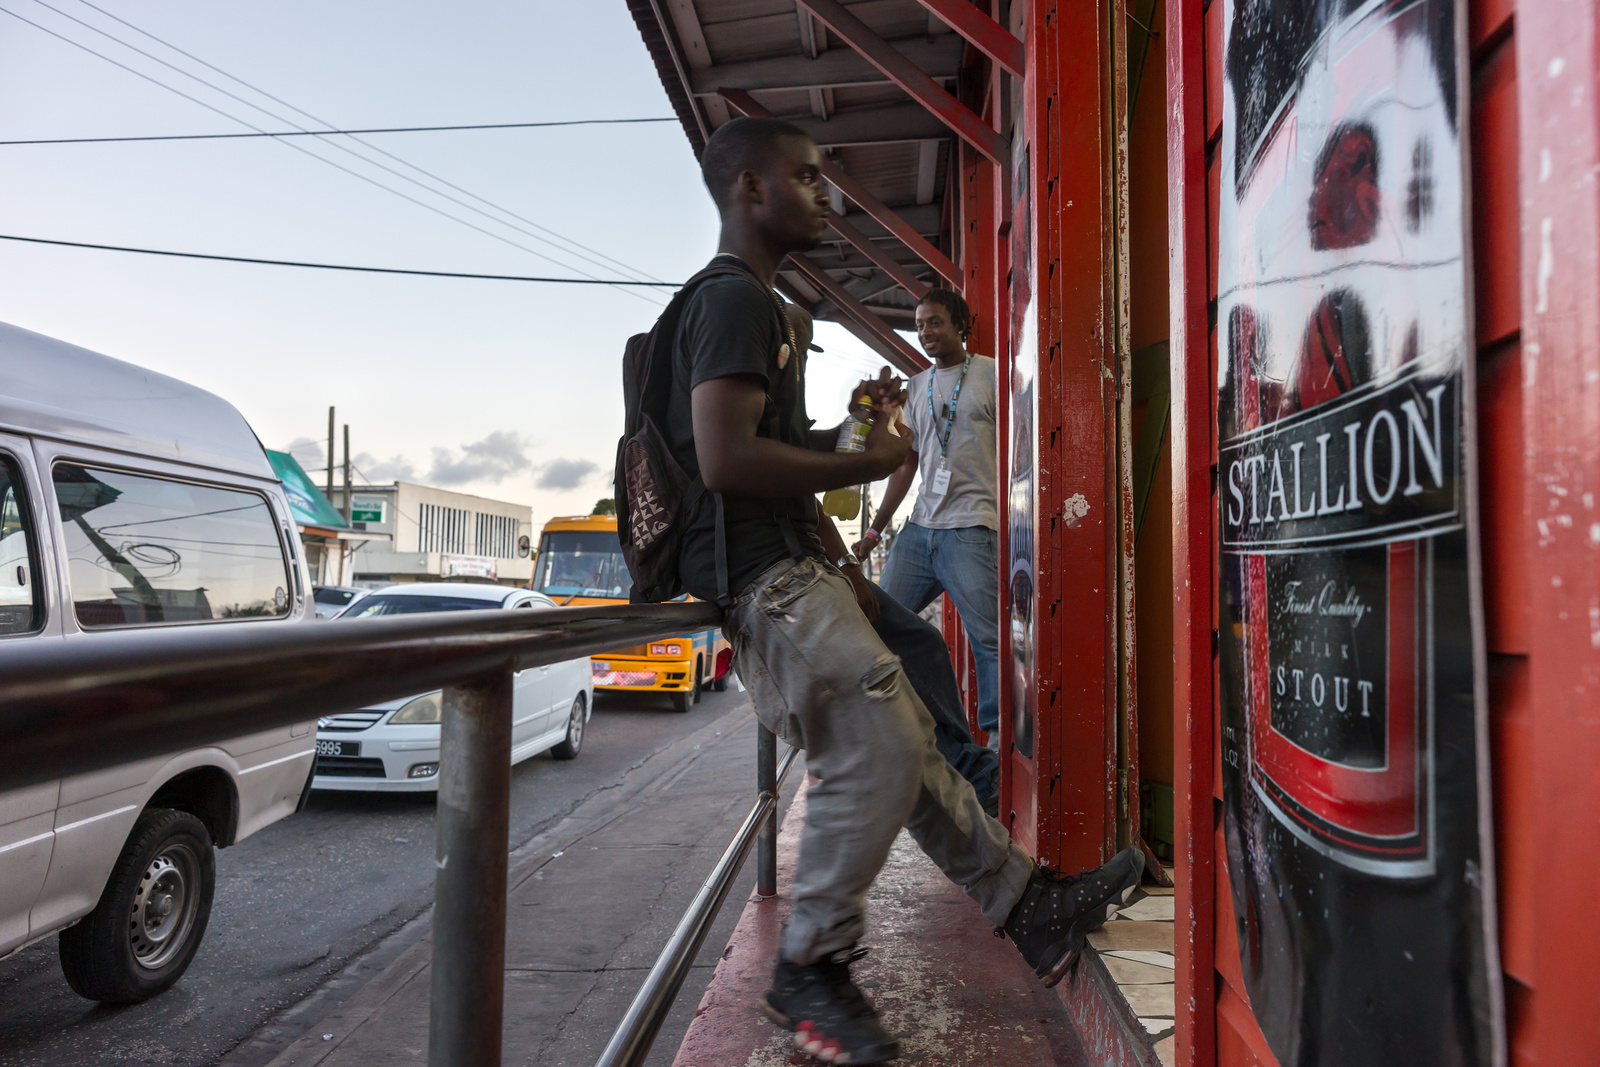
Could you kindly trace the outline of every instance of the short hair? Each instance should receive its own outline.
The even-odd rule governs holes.
[[[967,340],[971,332],[973,319],[969,306],[961,294],[948,288],[933,288],[921,298],[918,303],[933,303],[945,309],[950,316],[952,322],[960,334],[963,341]]]
[[[719,209],[725,207],[732,184],[745,171],[758,172],[765,167],[782,141],[791,138],[808,138],[809,134],[792,123],[775,118],[759,117],[738,117],[720,126],[710,137],[701,156],[701,169],[703,180]]]

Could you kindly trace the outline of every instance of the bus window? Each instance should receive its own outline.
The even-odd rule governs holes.
[[[553,597],[581,596],[626,599],[630,594],[632,581],[624,563],[616,533],[610,530],[553,531],[544,533],[537,558],[533,588]]]

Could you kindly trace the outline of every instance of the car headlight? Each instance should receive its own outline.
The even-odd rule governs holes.
[[[442,701],[442,691],[436,691],[409,701],[391,716],[389,722],[393,725],[408,725],[437,724],[441,723]]]

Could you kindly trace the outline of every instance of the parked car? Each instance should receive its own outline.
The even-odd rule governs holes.
[[[338,586],[317,586],[313,588],[314,615],[321,620],[334,617],[355,601],[366,594],[369,590],[362,588]]]
[[[437,791],[443,691],[435,691],[322,718],[318,721],[316,767],[312,788],[353,791]],[[548,750],[556,759],[569,760],[578,756],[593,703],[593,685],[588,656],[521,671],[514,676],[511,760],[513,764]],[[494,585],[454,582],[401,584],[375,590],[341,612],[334,625],[353,619],[419,612],[495,609],[534,609],[555,607],[554,602],[544,594]]]
[[[36,334],[0,323],[0,642],[115,642],[115,631],[164,626],[286,626],[310,620],[309,580],[285,495],[254,432],[231,404],[188,384]],[[207,928],[215,884],[215,849],[227,847],[298,809],[309,787],[314,745],[309,722],[0,793],[0,957],[59,931],[59,960],[71,988],[84,997],[109,1003],[137,1003],[171,986],[185,972]],[[92,748],[98,740],[88,728],[81,743]]]

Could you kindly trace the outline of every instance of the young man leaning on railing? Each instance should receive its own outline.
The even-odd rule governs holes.
[[[939,754],[932,717],[863,612],[851,584],[829,561],[818,535],[814,494],[885,478],[904,463],[911,446],[879,416],[859,453],[834,452],[835,430],[813,431],[806,416],[801,359],[772,281],[784,256],[816,247],[828,227],[829,207],[818,148],[800,129],[779,120],[740,118],[715,130],[702,155],[702,173],[722,218],[718,261],[740,269],[701,279],[687,297],[674,340],[666,432],[673,457],[708,489],[688,515],[679,552],[679,572],[690,593],[708,600],[731,594],[724,626],[759,719],[780,737],[803,749],[813,775],[793,888],[793,907],[763,1011],[795,1034],[801,1048],[828,1062],[877,1063],[898,1057],[898,1045],[850,977],[849,964],[861,957],[865,897],[901,827],[1007,933],[1046,986],[1061,979],[1094,927],[1138,884],[1143,858],[1131,848],[1094,870],[1071,876],[1034,864],[983,809],[971,786]],[[875,401],[881,417],[901,400],[897,390],[878,388]]]

